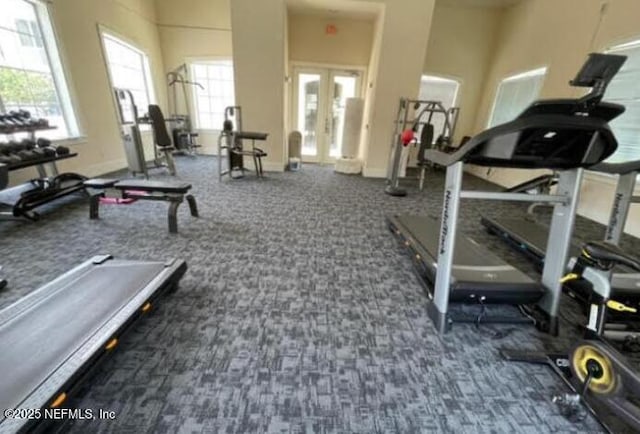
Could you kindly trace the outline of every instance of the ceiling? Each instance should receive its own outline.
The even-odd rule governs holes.
[[[381,9],[381,5],[373,2],[342,0],[288,0],[288,9],[291,13],[295,13],[309,15],[316,15],[326,17],[345,18],[363,20],[375,20]]]
[[[474,7],[497,8],[501,8],[506,7],[525,2],[526,0],[436,0],[437,4],[456,6],[470,6]]]
[[[299,14],[320,16],[330,18],[343,18],[363,20],[375,20],[379,13],[382,7],[381,3],[363,1],[341,0],[287,0],[287,5],[290,13]],[[437,4],[451,6],[494,8],[502,8],[522,3],[529,0],[436,0]]]

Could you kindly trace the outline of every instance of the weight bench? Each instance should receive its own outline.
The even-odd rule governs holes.
[[[166,201],[170,203],[168,213],[169,233],[178,233],[177,216],[177,210],[181,203],[186,199],[189,206],[190,212],[193,217],[198,217],[198,213],[196,201],[192,195],[188,193],[191,188],[191,184],[173,181],[155,181],[134,179],[121,181],[116,179],[102,178],[94,178],[84,182],[85,187],[92,190],[90,202],[90,219],[99,219],[99,206],[102,198],[107,197],[105,192],[109,189],[116,190],[122,199]]]

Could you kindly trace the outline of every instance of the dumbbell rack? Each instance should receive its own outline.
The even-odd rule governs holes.
[[[86,192],[83,182],[88,178],[74,173],[59,173],[56,165],[57,161],[76,157],[78,153],[69,153],[69,154],[46,157],[7,165],[7,171],[12,171],[32,167],[37,169],[39,177],[19,185],[0,190],[0,219],[9,219],[24,218],[34,221],[39,219],[39,214],[33,210],[38,207],[79,191]],[[55,129],[55,127],[43,126],[26,126],[22,127],[13,127],[6,131],[0,128],[0,134],[8,135],[25,132],[31,134],[31,139],[35,140],[35,132]]]

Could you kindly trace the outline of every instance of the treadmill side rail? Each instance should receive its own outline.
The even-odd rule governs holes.
[[[60,397],[69,395],[87,375],[83,375],[91,370],[115,345],[120,337],[136,318],[147,311],[152,301],[164,292],[176,287],[187,268],[185,261],[178,260],[169,266],[162,262],[126,261],[108,258],[98,264],[94,263],[95,258],[88,260],[0,312],[0,345],[17,334],[25,337],[14,351],[41,346],[43,338],[48,343],[47,353],[37,360],[32,357],[22,357],[26,366],[14,371],[14,376],[0,380],[0,401],[5,406],[34,409],[50,408]],[[85,303],[86,297],[107,296],[106,288],[114,288],[112,297],[122,297],[101,303],[111,307],[95,310],[103,315],[97,315],[93,310],[79,313],[70,300],[75,300],[76,305]],[[0,416],[0,432],[14,432],[50,422],[45,420],[6,419]],[[88,319],[83,329],[65,333],[63,318],[72,318],[69,322]],[[35,322],[30,319],[41,316],[53,324],[36,324],[39,330],[32,333],[25,329]],[[59,347],[75,336],[78,340],[73,347]],[[34,378],[21,378],[33,372],[42,372]],[[5,357],[9,363],[12,357],[0,355],[0,362]],[[47,309],[57,309],[57,313],[47,312]],[[128,278],[119,280],[119,275]]]

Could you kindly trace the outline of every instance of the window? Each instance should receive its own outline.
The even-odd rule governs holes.
[[[139,117],[147,113],[149,104],[155,102],[148,58],[142,51],[113,35],[104,31],[103,30],[102,35],[103,44],[110,78],[112,87],[129,90],[133,95],[135,104],[137,108]],[[147,125],[141,125],[141,130],[148,130],[151,128]]]
[[[640,40],[633,43],[615,47],[608,52],[627,56],[627,60],[620,70],[610,83],[603,98],[604,100],[624,105],[626,109],[624,113],[609,123],[619,143],[617,151],[606,161],[613,162],[620,162],[640,159],[640,44]]]
[[[22,19],[16,19],[16,28],[18,32],[20,41],[22,46],[27,47],[43,47],[43,43],[40,32],[38,28],[37,23],[34,21]]]
[[[488,126],[491,127],[505,123],[513,120],[525,109],[538,98],[544,79],[546,72],[546,68],[541,68],[506,78],[500,83],[494,103],[493,109]]]
[[[46,118],[55,129],[45,133],[49,139],[62,139],[79,136],[79,132],[75,114],[72,107],[68,89],[48,14],[47,6],[43,3],[24,0],[3,0],[3,12],[0,16],[0,111],[27,110],[35,118]]]
[[[191,79],[199,84],[203,87],[193,86],[194,103],[196,122],[197,127],[201,129],[210,129],[221,130],[224,119],[224,109],[228,106],[233,106],[235,102],[233,74],[233,65],[231,61],[211,61],[207,62],[197,62],[191,64]]]
[[[448,109],[455,106],[458,92],[460,85],[458,81],[450,79],[427,75],[423,75],[421,79],[419,95],[418,99],[422,100],[437,101],[441,102],[444,108]],[[434,141],[443,132],[444,124],[444,115],[440,114],[435,114],[431,120],[431,124],[434,126]],[[418,136],[419,138],[423,128],[419,128]],[[419,113],[420,108],[415,112]]]

